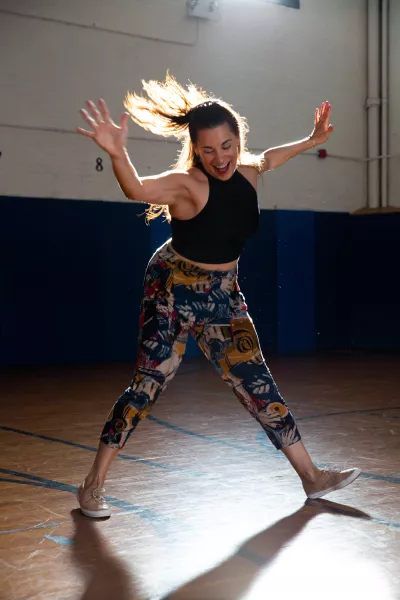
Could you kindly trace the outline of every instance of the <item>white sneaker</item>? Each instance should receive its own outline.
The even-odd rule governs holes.
[[[102,518],[111,516],[111,509],[105,500],[103,494],[105,492],[104,488],[97,487],[95,488],[85,488],[85,484],[83,482],[77,491],[77,497],[81,511],[86,516],[94,518]]]
[[[304,483],[303,487],[308,498],[313,499],[319,498],[333,491],[341,489],[355,481],[361,473],[360,468],[351,468],[353,469],[341,470],[330,470],[324,469],[320,470],[317,479],[314,483]]]

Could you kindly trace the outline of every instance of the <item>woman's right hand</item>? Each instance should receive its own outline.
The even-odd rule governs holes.
[[[99,100],[98,109],[95,103],[91,101],[87,101],[88,111],[84,109],[80,111],[82,115],[94,131],[88,131],[77,126],[77,132],[92,139],[105,151],[109,154],[111,158],[116,158],[124,154],[128,135],[128,125],[129,115],[125,112],[121,117],[119,126],[114,123],[110,116],[108,108],[104,100]]]

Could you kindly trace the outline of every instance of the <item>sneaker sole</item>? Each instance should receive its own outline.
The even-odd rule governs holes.
[[[329,493],[343,488],[352,483],[359,477],[361,473],[361,469],[355,469],[353,473],[352,473],[346,478],[336,485],[321,491],[313,493],[306,496],[310,499],[317,499],[322,497]]]
[[[82,513],[86,516],[93,518],[98,518],[111,517],[111,510],[107,509],[100,510],[96,511],[92,511],[85,509],[80,506],[80,509]],[[77,498],[79,505],[80,503],[78,494],[76,494],[76,498]]]
[[[91,511],[80,507],[81,512],[86,516],[93,518],[98,518],[111,517],[111,511],[104,510],[98,511]]]

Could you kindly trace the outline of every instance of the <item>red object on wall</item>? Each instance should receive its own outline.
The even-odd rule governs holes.
[[[318,157],[321,158],[326,158],[327,156],[327,151],[324,149],[319,149],[318,152]]]

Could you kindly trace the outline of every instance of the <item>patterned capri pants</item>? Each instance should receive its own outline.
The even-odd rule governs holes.
[[[258,338],[237,281],[237,267],[229,271],[205,270],[177,256],[168,240],[153,256],[146,270],[140,318],[140,330],[136,368],[130,385],[114,405],[108,417],[100,437],[103,442],[113,448],[122,448],[138,423],[148,415],[160,393],[164,390],[175,374],[183,358],[189,333],[194,337],[204,354],[213,364],[246,409],[260,424],[275,447],[281,449],[301,440],[300,435],[293,417],[280,394],[262,355]]]

